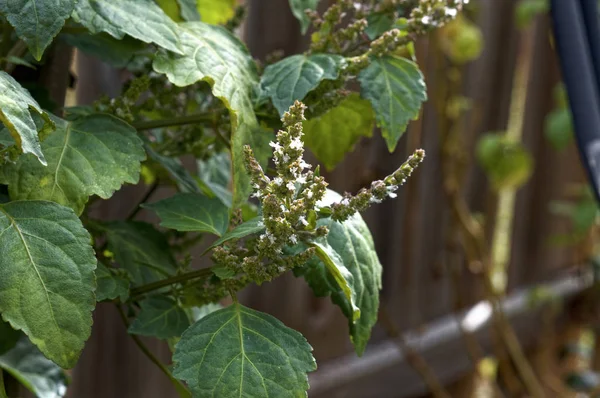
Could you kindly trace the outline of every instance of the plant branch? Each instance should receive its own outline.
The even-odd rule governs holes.
[[[133,218],[142,210],[141,205],[147,201],[152,195],[155,192],[159,185],[158,180],[151,185],[151,186],[142,198],[140,199],[135,207],[128,216],[127,219],[128,221],[133,220]]]
[[[129,335],[144,354],[148,358],[169,378],[174,385],[181,398],[190,398],[192,397],[188,390],[181,382],[174,378],[169,370],[149,349],[141,340],[137,335],[131,334]],[[121,318],[126,329],[129,329],[129,323],[127,317],[122,308],[121,305],[116,305]]]
[[[380,305],[378,320],[381,325],[385,330],[389,337],[393,339],[406,357],[407,361],[411,366],[421,377],[429,389],[436,398],[451,398],[451,396],[445,389],[433,371],[421,355],[408,344],[396,326],[386,309],[384,304]]]
[[[189,115],[166,119],[153,120],[132,122],[132,126],[139,131],[168,127],[202,123],[211,123],[215,121],[218,111],[212,111],[214,112]]]
[[[131,300],[142,295],[162,288],[168,286],[186,281],[193,279],[200,278],[207,278],[213,274],[211,267],[198,270],[196,270],[185,273],[160,280],[159,281],[140,286],[131,290]]]

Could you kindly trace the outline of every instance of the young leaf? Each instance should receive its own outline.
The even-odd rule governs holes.
[[[46,161],[42,152],[38,135],[38,130],[30,112],[34,111],[41,115],[44,120],[46,125],[53,125],[48,116],[25,89],[7,73],[0,71],[0,120],[8,130],[16,143],[22,149],[23,153],[30,153],[36,156],[43,165],[46,165]]]
[[[389,151],[393,152],[400,138],[406,129],[409,121],[417,118],[421,105],[427,98],[426,88],[423,76],[415,63],[407,59],[393,56],[387,56],[379,58],[373,58],[370,65],[357,76],[361,86],[361,96],[370,101],[373,107],[378,125],[382,130],[382,134],[386,141]]]
[[[293,104],[295,100],[302,100],[309,92],[317,87],[321,81],[327,79],[332,80],[337,78],[341,69],[345,66],[345,60],[343,56],[328,54],[322,54],[304,55],[300,54],[287,57],[274,64],[267,66],[261,80],[261,87],[265,95],[271,98],[275,107],[281,115]]]
[[[197,0],[177,0],[177,4],[179,5],[180,15],[184,21],[200,21],[200,16],[197,3]]]
[[[261,215],[252,219],[237,226],[237,227],[223,235],[222,237],[213,243],[210,247],[206,249],[205,253],[211,249],[224,243],[232,239],[240,239],[249,235],[263,231],[265,228]]]
[[[4,15],[8,21],[15,29],[17,36],[25,42],[36,60],[41,60],[44,51],[63,27],[65,21],[71,14],[77,0],[46,1],[48,0],[0,0],[0,13]]]
[[[98,302],[106,300],[111,300],[119,298],[121,302],[125,302],[129,296],[129,280],[124,276],[112,273],[105,265],[99,262],[96,271],[96,278],[97,284],[96,295],[96,299]]]
[[[370,336],[372,328],[377,320],[379,301],[379,291],[381,287],[382,267],[376,254],[371,234],[360,214],[356,214],[344,223],[335,222],[329,218],[319,220],[317,226],[327,226],[329,230],[326,240],[316,242],[329,256],[333,264],[329,263],[326,257],[320,254],[320,260],[315,258],[301,268],[294,269],[294,274],[303,276],[309,284],[316,295],[322,297],[330,295],[333,302],[339,306],[349,321],[350,334],[352,342],[358,355],[362,355]],[[341,200],[341,196],[330,190],[320,205],[325,206]],[[348,298],[347,287],[340,281],[340,273],[352,291],[353,303]],[[360,311],[360,318],[356,320],[356,310],[354,304]],[[341,274],[345,270],[349,271],[350,275]]]
[[[206,160],[200,160],[197,162],[198,168],[198,177],[208,190],[208,194],[211,194],[218,198],[227,208],[231,208],[232,202],[232,194],[229,188],[231,181],[231,162],[229,153],[225,152],[221,152],[212,156]]]
[[[200,189],[196,181],[183,165],[179,159],[161,155],[153,150],[151,146],[146,142],[145,148],[150,158],[159,164],[168,171],[178,188],[182,192],[195,192],[199,193]]]
[[[221,236],[226,232],[229,221],[229,212],[227,207],[217,198],[209,198],[201,194],[189,193],[180,193],[166,199],[150,204],[148,204],[142,206],[155,211],[161,220],[161,226],[180,231],[185,231],[206,232]]]
[[[344,157],[348,152],[352,151],[355,145],[361,137],[371,137],[374,126],[374,114],[369,102],[360,98],[358,94],[353,93],[338,105],[319,117],[304,122],[304,140],[307,146],[324,165],[329,170],[333,169]]]
[[[231,145],[232,149],[233,187],[233,206],[237,208],[246,200],[251,190],[250,181],[243,162],[243,145],[250,145],[260,160],[264,160],[269,156],[268,143],[271,136],[261,131],[253,110],[252,96],[258,79],[255,63],[242,43],[224,28],[199,22],[180,23],[181,38],[185,55],[179,56],[172,54],[158,54],[153,63],[155,72],[164,73],[173,84],[180,86],[187,86],[203,80],[211,84],[213,94],[224,102],[230,110],[232,130]]]
[[[42,201],[17,201],[0,205],[0,244],[2,277],[0,281],[0,314],[16,329],[23,330],[48,358],[64,368],[70,368],[74,366],[91,331],[92,319],[91,313],[95,305],[95,282],[94,273],[96,261],[89,234],[71,209],[52,202]]]
[[[2,321],[0,316],[0,356],[13,348],[22,335],[22,333],[18,331],[13,329],[7,322]]]
[[[311,353],[312,348],[301,334],[289,328],[272,316],[245,307],[236,303],[224,309],[216,311],[202,318],[183,333],[181,340],[177,343],[173,359],[175,363],[173,376],[187,382],[195,396],[203,396],[287,397],[304,397],[308,388],[307,373],[316,369],[316,363]]]
[[[197,0],[197,9],[203,22],[211,24],[223,24],[225,23],[234,16],[234,12],[236,5],[236,0]]]
[[[190,326],[190,321],[184,309],[180,307],[174,299],[166,296],[153,296],[140,302],[141,309],[137,317],[129,328],[128,333],[156,337],[160,339],[166,339],[181,336],[184,331]]]
[[[32,393],[39,398],[59,398],[65,396],[67,388],[67,377],[62,369],[43,355],[29,340],[26,336],[22,336],[19,340],[14,348],[0,356],[0,370],[4,370],[7,372]]]
[[[108,249],[114,254],[116,262],[129,272],[135,285],[146,284],[173,275],[177,269],[177,265],[170,251],[169,243],[164,235],[158,231],[150,224],[139,222],[130,222],[118,221],[105,224]]]
[[[105,32],[117,39],[122,39],[126,34],[146,43],[152,43],[175,53],[182,54],[181,45],[178,34],[177,24],[167,16],[153,0],[78,0],[72,16],[75,21],[80,23],[94,34]]]
[[[48,164],[45,168],[31,156],[21,156],[16,163],[5,165],[0,175],[0,180],[9,186],[9,194],[13,200],[28,199],[40,199],[53,201],[71,207],[78,215],[82,213],[90,196],[95,194],[105,199],[109,198],[124,183],[135,183],[139,180],[140,163],[145,157],[142,141],[138,137],[135,129],[119,119],[109,115],[95,114],[69,122],[56,117],[52,118],[56,125],[56,131],[48,136],[42,143],[42,149],[45,153]]]
[[[312,10],[316,10],[319,0],[289,0],[291,10],[293,15],[299,20],[302,34],[305,34],[310,24],[310,18],[306,15],[305,10],[309,9]]]

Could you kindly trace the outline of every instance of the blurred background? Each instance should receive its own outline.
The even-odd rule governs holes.
[[[245,304],[273,315],[302,333],[313,346],[319,369],[311,375],[309,397],[332,397],[527,396],[527,369],[510,348],[518,341],[546,396],[577,396],[577,391],[594,391],[600,379],[594,371],[600,363],[594,349],[598,299],[593,285],[597,206],[588,188],[572,136],[570,115],[553,46],[546,0],[473,0],[458,20],[419,40],[415,46],[418,63],[425,76],[429,98],[393,154],[389,153],[378,131],[361,141],[350,155],[326,176],[334,190],[354,192],[371,181],[391,173],[416,148],[425,148],[428,158],[401,190],[397,199],[372,208],[364,216],[373,233],[384,274],[381,320],[362,359],[356,356],[347,337],[347,320],[328,299],[315,298],[304,282],[289,275],[259,287],[251,287],[242,292]],[[73,375],[69,397],[176,397],[169,382],[128,338],[114,306],[99,303],[92,336]],[[286,0],[246,0],[249,15],[239,32],[254,56],[262,61],[276,50],[288,55],[304,51],[311,35],[303,36]],[[102,95],[117,96],[128,75],[82,53],[74,53],[72,72],[76,82],[65,98],[69,105],[91,103]],[[143,187],[126,187],[96,211],[106,220],[124,216],[144,193]],[[503,321],[495,324],[492,307],[486,301],[485,277],[489,272],[502,296]],[[57,73],[72,49],[64,44],[52,50]],[[148,344],[167,361],[170,356],[167,346],[148,340]],[[60,87],[69,77],[50,73],[47,80]],[[515,138],[509,143],[489,133],[508,131]],[[491,271],[484,265],[490,257],[498,260]]]

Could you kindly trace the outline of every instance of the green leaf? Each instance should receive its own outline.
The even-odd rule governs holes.
[[[226,207],[231,208],[232,202],[232,194],[229,188],[231,181],[231,164],[230,155],[224,151],[213,156],[206,160],[200,160],[197,162],[198,168],[198,176],[201,181],[206,187],[209,193],[220,199],[221,201]]]
[[[78,215],[82,213],[90,196],[95,194],[105,199],[110,198],[115,190],[119,189],[123,183],[137,183],[140,171],[140,163],[145,157],[142,141],[138,138],[136,130],[121,120],[109,115],[97,114],[76,119],[72,123],[53,116],[57,130],[41,143],[49,165],[45,167],[39,164],[33,156],[21,156],[15,164],[7,164],[0,175],[0,180],[9,186],[9,194],[13,200],[26,199],[37,199],[50,200],[73,208]]]
[[[339,162],[343,160],[345,155],[352,150],[361,137],[371,137],[374,126],[374,115],[370,103],[360,98],[358,94],[353,93],[337,106],[331,109],[321,116],[304,122],[304,140],[307,146],[324,165],[329,170],[333,169]]]
[[[305,34],[308,29],[310,25],[310,20],[305,13],[305,9],[316,10],[319,0],[289,0],[290,7],[293,15],[299,20],[302,34]]]
[[[565,108],[561,109],[557,109],[548,114],[545,119],[545,125],[544,132],[546,137],[555,149],[561,150],[567,147],[573,141],[573,133],[572,116],[569,108]]]
[[[96,280],[97,282],[96,297],[97,302],[119,298],[121,302],[125,302],[129,296],[129,281],[127,277],[113,272],[103,264],[99,262],[96,271]]]
[[[369,13],[367,16],[367,22],[368,24],[365,32],[370,40],[374,40],[375,39],[387,31],[391,30],[394,25],[394,21],[389,12],[377,12],[373,13]]]
[[[344,57],[338,55],[326,54],[322,54],[304,55],[301,54],[288,57],[274,64],[267,66],[261,80],[261,87],[265,95],[271,98],[275,107],[282,116],[296,100],[302,100],[309,92],[317,87],[321,81],[327,79],[332,80],[337,78],[341,69],[345,66],[346,62]]]
[[[107,63],[116,68],[124,68],[132,61],[135,55],[142,52],[147,46],[142,42],[129,37],[118,40],[105,33],[101,33],[96,35],[68,34],[61,34],[61,38],[68,44],[75,47],[88,55],[93,56]]]
[[[15,329],[23,330],[48,358],[64,368],[70,368],[74,366],[91,331],[92,313],[96,302],[94,298],[96,261],[89,234],[71,209],[52,202],[42,201],[16,201],[0,205],[0,244],[2,277],[0,281],[0,313]]]
[[[218,198],[209,198],[201,194],[189,193],[180,193],[166,199],[150,204],[146,204],[141,206],[155,211],[161,220],[160,226],[181,231],[185,231],[206,232],[221,236],[226,232],[229,221],[229,214],[228,209]]]
[[[289,328],[272,316],[245,307],[236,303],[228,307],[205,316],[184,332],[176,347],[173,359],[175,363],[173,376],[187,382],[195,396],[234,397],[304,397],[308,388],[307,373],[316,369],[316,363],[311,353],[312,348],[301,334]]]
[[[224,28],[200,22],[190,22],[180,24],[181,37],[184,53],[183,57],[172,54],[158,54],[152,66],[156,72],[165,74],[172,83],[178,86],[187,86],[200,81],[207,81],[212,87],[213,94],[224,102],[230,110],[232,133],[231,143],[232,151],[233,182],[233,205],[236,209],[246,200],[251,191],[250,181],[243,162],[243,145],[251,145],[260,162],[266,160],[270,153],[268,149],[269,134],[264,133],[258,124],[253,108],[253,95],[258,79],[255,63],[242,43]]]
[[[137,317],[129,328],[128,333],[156,337],[160,339],[166,339],[180,336],[190,325],[190,321],[184,309],[180,307],[174,299],[166,296],[153,296],[140,302],[141,309]]]
[[[160,165],[169,172],[169,173],[181,192],[200,192],[200,189],[197,183],[191,175],[183,165],[179,159],[170,157],[164,156],[154,151],[150,145],[146,142],[145,147],[149,157]]]
[[[195,307],[191,308],[192,318],[194,322],[196,322],[208,315],[218,310],[224,309],[220,303],[210,303],[199,307]]]
[[[43,355],[24,335],[21,338],[13,349],[0,356],[0,369],[3,369],[10,374],[25,387],[39,398],[59,398],[65,396],[67,388],[67,377],[62,369]]]
[[[211,24],[224,24],[233,17],[236,5],[236,0],[197,0],[197,9],[203,22]]]
[[[362,355],[370,336],[372,328],[377,320],[379,301],[379,291],[382,286],[382,267],[377,256],[371,234],[360,214],[356,214],[344,223],[335,222],[329,218],[321,219],[317,222],[317,226],[327,226],[330,230],[326,238],[314,242],[319,254],[319,259],[314,258],[303,267],[294,269],[294,274],[303,276],[309,284],[316,295],[322,297],[330,295],[333,302],[339,306],[349,321],[350,336],[358,355]],[[326,206],[339,201],[343,198],[333,191],[329,191],[320,205]],[[361,318],[356,319],[358,309]],[[352,292],[349,299],[348,286]]]
[[[121,39],[127,35],[147,43],[153,43],[170,51],[181,54],[181,45],[178,34],[177,24],[167,16],[153,0],[78,0],[72,16],[75,21],[80,23],[94,34],[105,32],[117,39]]]
[[[418,116],[421,105],[427,98],[425,82],[417,65],[408,59],[392,56],[372,59],[370,65],[357,76],[361,86],[361,96],[370,101],[373,107],[378,125],[382,130],[382,134],[386,141],[389,151],[393,152],[400,138],[404,132],[410,120],[415,120]]]
[[[0,120],[5,126],[14,140],[24,153],[30,153],[36,156],[41,163],[46,165],[46,161],[42,152],[38,135],[38,129],[30,112],[34,111],[43,117],[46,126],[52,126],[52,123],[48,116],[25,89],[7,73],[0,71]]]
[[[210,247],[206,249],[204,253],[208,252],[209,250],[226,242],[233,239],[240,239],[249,235],[263,231],[265,228],[261,215],[250,220],[239,225],[232,230],[226,233],[219,239],[213,243]]]
[[[150,224],[139,222],[130,222],[118,221],[105,224],[108,248],[114,254],[116,262],[129,272],[135,285],[147,284],[173,275],[177,269],[177,265],[170,251],[169,243],[164,235],[158,231]]]
[[[60,31],[66,20],[71,14],[77,0],[61,0],[57,1],[39,0],[0,0],[0,13],[4,15],[8,21],[15,29],[17,36],[25,42],[36,60],[40,60],[45,50]]]
[[[533,171],[533,158],[521,142],[515,142],[509,139],[503,134],[488,133],[481,137],[477,145],[476,154],[479,162],[491,181],[494,189],[499,190],[507,188],[516,188],[527,182]]]
[[[7,322],[4,322],[0,317],[0,355],[1,355],[12,349],[16,344],[22,335],[22,333],[18,331],[13,329]]]

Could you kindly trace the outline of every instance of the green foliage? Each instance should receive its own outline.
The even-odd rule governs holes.
[[[77,0],[63,0],[56,2],[51,2],[44,0],[0,0],[0,11],[14,28],[17,36],[25,42],[36,60],[41,60],[44,51],[50,44],[56,35],[57,35],[72,12]]]
[[[309,10],[316,10],[319,0],[289,0],[290,7],[293,14],[300,22],[301,30],[303,34],[307,31],[310,24],[310,20],[304,11]]]
[[[197,10],[199,13],[202,21],[211,24],[223,24],[233,17],[236,3],[236,0],[197,0]]]
[[[141,161],[145,159],[142,142],[138,137],[135,130],[121,120],[109,115],[93,114],[69,122],[55,117],[51,118],[57,128],[40,145],[48,163],[46,166],[40,164],[35,157],[28,155],[21,156],[16,163],[6,165],[1,172],[0,180],[9,186],[9,192],[12,200],[33,199],[50,200],[71,207],[78,215],[82,213],[90,195],[97,195],[105,199],[110,198],[115,190],[119,189],[123,183],[138,183]]]
[[[441,48],[452,61],[454,64],[463,64],[477,59],[480,55],[483,49],[483,35],[478,26],[464,17],[460,16],[449,23],[439,32]]]
[[[566,90],[563,84],[557,84],[554,89],[554,93],[555,109],[547,115],[545,121],[544,132],[546,137],[555,149],[561,150],[567,147],[573,140],[573,128],[572,115],[569,106]]]
[[[410,120],[415,120],[418,116],[421,105],[427,98],[426,89],[422,74],[415,63],[407,59],[394,56],[387,56],[380,58],[373,59],[370,65],[360,73],[358,79],[361,86],[361,96],[369,101],[373,107],[378,125],[382,130],[382,134],[385,139],[390,152],[394,151],[399,140],[406,128]]]
[[[208,195],[216,197],[228,208],[231,208],[232,202],[232,194],[228,187],[231,182],[231,163],[229,154],[225,152],[221,152],[204,161],[198,161],[198,176],[200,180],[205,187]]]
[[[252,234],[254,234],[263,231],[265,228],[264,223],[261,217],[256,217],[252,219],[237,226],[237,227],[223,235],[223,236],[212,244],[207,250],[221,245],[224,243],[233,239],[240,239]]]
[[[61,34],[61,39],[70,45],[75,47],[88,55],[96,57],[116,68],[123,68],[130,64],[138,53],[142,53],[145,49],[144,43],[127,36],[119,40],[105,33],[101,33],[94,35]]]
[[[129,329],[129,333],[156,337],[160,339],[166,339],[180,336],[190,325],[189,319],[186,313],[177,303],[174,299],[166,296],[152,296],[140,302],[141,309],[135,320],[131,325]]]
[[[312,348],[301,334],[287,327],[274,317],[245,307],[236,303],[224,309],[216,311],[202,318],[184,332],[176,347],[173,359],[175,363],[174,376],[187,382],[195,396],[237,396],[260,397],[266,396],[287,397],[305,396],[308,385],[306,373],[316,369],[316,364],[311,354]]]
[[[499,190],[506,188],[517,188],[526,182],[529,178],[533,171],[533,159],[527,150],[523,147],[522,143],[510,140],[505,136],[501,134],[486,134],[479,141],[477,147],[477,157],[479,162],[490,179],[494,189]]]
[[[44,201],[17,201],[0,205],[0,227],[2,231],[0,249],[4,255],[0,259],[2,274],[0,281],[0,314],[16,329],[23,330],[47,357],[65,369],[74,366],[91,330],[92,320],[91,313],[95,305],[94,291],[95,287],[94,271],[96,262],[88,233],[72,210],[55,203]]]
[[[96,295],[97,302],[108,300],[120,299],[121,302],[125,302],[129,296],[129,279],[118,270],[111,268],[110,269],[103,264],[99,262],[96,271],[96,280],[97,284]]]
[[[15,330],[7,323],[0,319],[0,355],[1,355],[10,350],[14,347],[21,336],[20,332]]]
[[[344,157],[347,153],[353,150],[355,145],[361,137],[371,137],[374,126],[374,114],[368,101],[362,99],[356,94],[352,94],[336,107],[331,109],[325,114],[313,119],[304,122],[305,141],[307,145],[315,155],[325,166],[329,170],[333,169]]]
[[[515,16],[517,24],[520,28],[524,28],[531,24],[532,21],[537,15],[549,12],[550,4],[549,0],[520,0],[517,5],[515,9]]]
[[[337,78],[341,69],[345,66],[345,59],[341,56],[326,54],[314,54],[309,56],[303,55],[296,55],[288,57],[266,68],[261,81],[261,86],[267,96],[271,98],[274,105],[281,115],[297,100],[301,101],[309,92],[317,87],[321,81],[327,79],[331,80]]]

